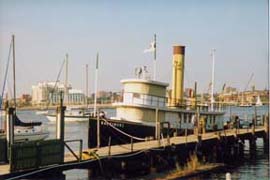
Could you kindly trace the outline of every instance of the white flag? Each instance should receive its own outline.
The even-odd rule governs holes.
[[[151,42],[150,45],[150,47],[149,48],[144,50],[144,53],[150,52],[154,52],[156,48],[156,43],[155,42]]]

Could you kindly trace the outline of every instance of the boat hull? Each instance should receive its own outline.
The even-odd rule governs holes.
[[[131,143],[131,135],[132,137],[132,142],[137,142],[142,141],[148,139],[154,139],[155,135],[155,126],[146,125],[141,123],[136,123],[127,121],[119,120],[106,119],[106,121],[105,121],[101,119],[100,122],[100,147],[108,146],[109,144],[111,145],[115,145],[126,144]],[[95,118],[89,118],[88,145],[89,148],[93,148],[97,147],[97,119]],[[179,129],[165,128],[161,128],[161,133],[164,138],[166,138],[168,134],[171,138],[174,135],[183,135],[184,131]]]
[[[73,116],[65,115],[65,122],[83,122],[88,121],[89,117],[87,116]],[[48,120],[54,122],[52,121],[56,121],[56,115],[46,115],[46,116]]]
[[[17,142],[32,141],[43,140],[47,138],[48,138],[49,134],[49,132],[39,132],[41,133],[27,134],[15,134],[14,136],[14,140]]]

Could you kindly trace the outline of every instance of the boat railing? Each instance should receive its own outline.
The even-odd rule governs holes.
[[[140,93],[128,92],[124,92],[123,95],[123,99],[122,103],[124,104],[133,105],[142,105],[156,107],[160,108],[161,107],[180,107],[187,110],[195,110],[199,108],[199,110],[204,111],[208,111],[223,112],[224,110],[224,104],[221,102],[217,102],[213,103],[213,107],[211,110],[211,104],[200,101],[193,99],[187,99],[189,98],[183,99],[175,99],[167,97],[158,96]]]
[[[167,106],[170,107],[180,107],[187,110],[196,110],[208,112],[224,112],[224,103],[220,102],[217,102],[213,103],[213,108],[211,108],[211,104],[210,102],[206,102],[193,99],[182,99],[184,100],[177,99],[167,98]]]

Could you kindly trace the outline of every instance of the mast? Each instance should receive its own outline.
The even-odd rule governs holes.
[[[96,58],[96,62],[95,77],[95,83],[94,88],[95,86],[95,90],[94,94],[95,92],[94,97],[94,113],[97,114],[97,92],[98,78],[98,70],[99,66],[98,68],[99,64],[99,53],[97,53]]]
[[[153,80],[156,80],[156,65],[157,67],[156,62],[156,34],[154,34],[154,56],[153,67],[154,65],[153,70]]]
[[[86,104],[87,106],[86,106],[88,110],[88,65],[87,63],[86,66]]]
[[[14,96],[14,100],[15,114],[16,112],[16,76],[15,72],[16,68],[15,63],[15,35],[12,35],[12,41],[13,49],[12,47],[13,53],[13,86]]]
[[[66,104],[70,103],[68,101],[68,54],[66,54],[65,65],[66,65],[65,70],[65,78],[64,93],[64,100],[65,104]]]
[[[214,109],[214,100],[215,102],[214,97],[214,82],[215,68],[215,53],[216,49],[212,48],[214,49],[211,49],[212,63],[212,75],[211,90],[211,111],[215,110]]]

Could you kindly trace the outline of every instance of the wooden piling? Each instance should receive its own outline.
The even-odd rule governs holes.
[[[6,131],[7,129],[6,135],[8,146],[12,146],[10,145],[14,144],[14,122],[15,118],[14,111],[15,113],[15,108],[11,107],[10,107],[6,110],[8,111],[6,115],[7,122],[6,125]]]
[[[65,112],[66,108],[67,107],[63,106],[63,101],[62,94],[61,92],[60,105],[61,106],[58,106],[56,111],[57,115],[56,122],[56,139],[60,139],[60,140],[64,141],[65,121],[64,123],[65,116]]]
[[[155,137],[158,142],[158,146],[160,146],[160,127],[159,114],[158,116],[159,111],[157,107],[155,110],[155,120],[156,124],[155,129]]]
[[[95,112],[97,116],[97,148],[100,148],[100,118],[98,109],[96,109],[96,112]]]
[[[263,118],[264,128],[265,132],[263,138],[264,148],[265,152],[269,152],[269,117],[268,115],[264,115]]]

